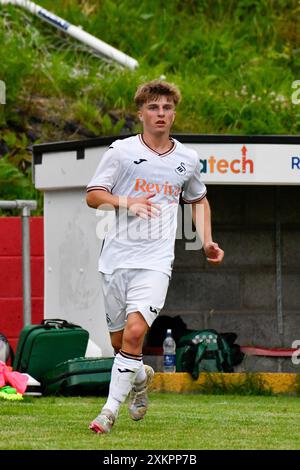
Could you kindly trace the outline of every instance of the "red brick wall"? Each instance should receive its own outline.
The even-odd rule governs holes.
[[[7,336],[15,351],[19,334],[23,326],[23,303],[22,280],[22,226],[20,217],[0,217],[0,332]],[[43,233],[43,217],[30,217],[30,224],[31,248],[31,284],[32,306],[32,323],[38,323],[42,320],[43,316],[44,276],[44,256]]]

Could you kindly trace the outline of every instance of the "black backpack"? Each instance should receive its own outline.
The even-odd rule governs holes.
[[[219,333],[215,330],[211,329],[205,330],[196,330],[184,336],[179,340],[176,355],[176,372],[187,372],[191,373],[193,378],[197,379],[200,372],[234,372],[234,367],[242,362],[244,355],[241,351],[239,344],[234,344],[237,337],[236,333]]]
[[[157,347],[162,347],[163,342],[166,336],[167,329],[172,329],[172,336],[176,343],[177,344],[181,337],[194,330],[187,329],[186,324],[182,319],[180,315],[172,317],[167,315],[161,315],[156,318],[148,332],[145,341],[146,346]]]

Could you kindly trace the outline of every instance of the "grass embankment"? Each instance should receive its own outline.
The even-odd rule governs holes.
[[[137,2],[130,0],[77,1],[65,0],[60,1],[44,0],[40,4],[73,24],[80,25],[87,31],[137,59],[140,65],[136,71],[125,70],[113,64],[108,64],[93,55],[86,47],[21,9],[9,5],[1,7],[0,30],[0,79],[7,84],[6,106],[0,105],[0,154],[7,157],[0,160],[0,198],[31,197],[35,196],[30,183],[30,147],[32,143],[59,140],[76,139],[104,135],[136,132],[138,128],[132,98],[137,85],[144,81],[162,76],[178,85],[183,93],[183,100],[178,110],[174,131],[197,133],[282,134],[300,134],[300,109],[291,100],[293,82],[300,77],[300,34],[298,26],[299,4],[296,0],[233,0],[226,2],[205,0],[200,2],[176,0],[164,3],[145,0]],[[19,170],[18,174],[10,168],[11,164]]]
[[[144,420],[137,422],[130,420],[125,404],[121,409],[119,417],[111,433],[104,436],[93,434],[88,428],[88,424],[98,413],[106,399],[87,397],[81,398],[59,397],[25,398],[23,402],[1,402],[0,449],[18,450],[23,449],[71,449],[107,450],[140,449],[151,450],[224,449],[300,449],[300,436],[297,430],[300,417],[300,403],[297,397],[238,396],[166,394],[152,392],[150,396],[150,408]]]

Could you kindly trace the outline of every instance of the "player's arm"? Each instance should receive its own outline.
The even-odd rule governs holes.
[[[88,191],[86,197],[86,201],[88,206],[95,209],[100,208],[103,210],[112,210],[119,207],[127,207],[126,204],[128,203],[127,198],[123,198],[116,195],[114,195],[107,191],[98,189],[94,189],[96,190]]]
[[[224,251],[219,247],[217,243],[213,242],[212,238],[211,217],[211,212],[209,203],[206,196],[199,201],[192,204],[192,218],[198,234],[203,244],[203,247],[207,260],[210,264],[217,265],[221,263],[224,257]]]
[[[120,181],[124,172],[122,165],[122,160],[119,153],[118,148],[112,145],[104,154],[99,163],[95,173],[87,187],[87,192],[86,201],[89,207],[102,210],[113,210],[119,208],[124,208],[130,210],[131,214],[146,218],[153,216],[157,206],[150,199],[155,196],[155,194],[151,194],[141,197],[134,198],[115,194],[112,194],[112,190],[118,181]]]
[[[154,192],[143,197],[136,197],[136,198],[124,196],[114,195],[107,191],[103,190],[93,190],[87,192],[86,200],[89,207],[102,210],[113,210],[117,208],[124,208],[130,210],[131,213],[140,217],[145,218],[152,217],[158,215],[159,211],[159,206],[150,200],[155,196]]]

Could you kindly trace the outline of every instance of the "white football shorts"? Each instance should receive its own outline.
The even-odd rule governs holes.
[[[117,269],[111,274],[107,274],[101,273],[103,296],[104,294],[104,303],[107,323],[109,332],[116,332],[124,329],[127,317],[131,313],[136,312],[140,312],[150,327],[164,305],[170,279],[168,275],[158,271],[143,269]]]

